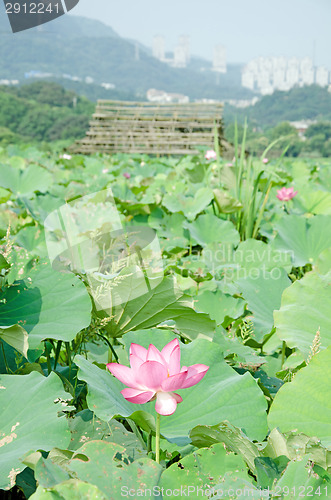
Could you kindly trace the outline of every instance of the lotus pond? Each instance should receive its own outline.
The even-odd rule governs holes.
[[[3,498],[69,499],[171,498],[181,496],[196,498],[331,498],[331,164],[326,160],[280,159],[270,161],[238,157],[230,164],[218,157],[153,158],[145,156],[57,156],[30,148],[0,149],[0,281],[0,488]]]

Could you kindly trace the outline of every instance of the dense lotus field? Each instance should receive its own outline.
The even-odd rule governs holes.
[[[190,498],[331,498],[331,165],[327,160],[255,159],[238,157],[229,163],[214,155],[177,158],[134,156],[58,156],[32,149],[0,148],[0,255],[0,490],[3,498],[59,499]]]

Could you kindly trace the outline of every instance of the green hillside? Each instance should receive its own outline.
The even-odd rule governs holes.
[[[90,117],[94,109],[94,104],[72,92],[66,90],[58,84],[50,82],[36,82],[32,84],[19,87],[0,86],[0,144],[5,145],[10,143],[29,142],[73,140],[84,136],[89,124]]]

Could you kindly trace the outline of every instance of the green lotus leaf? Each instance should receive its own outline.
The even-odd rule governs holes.
[[[222,444],[214,444],[211,448],[201,449],[196,451],[180,460],[180,468],[176,462],[166,469],[162,475],[159,486],[172,493],[168,495],[170,499],[179,496],[177,492],[184,492],[191,495],[194,491],[199,498],[199,491],[207,497],[208,492],[219,483],[227,472],[231,472],[235,473],[237,477],[248,480],[247,470],[244,461],[240,456],[227,452]]]
[[[331,247],[331,216],[325,215],[318,215],[307,219],[296,215],[289,215],[284,217],[275,225],[278,233],[274,241],[274,248],[290,253],[294,266],[303,266],[309,263],[314,263],[324,249]]]
[[[331,194],[330,192],[318,190],[314,191],[310,188],[304,193],[300,188],[300,200],[298,200],[306,213],[326,215],[331,215]]]
[[[29,349],[36,349],[42,340],[49,338],[66,341],[73,340],[79,331],[90,324],[91,301],[85,286],[76,276],[55,271],[48,264],[38,266],[29,274],[29,278],[17,285],[5,289],[1,294],[1,300],[5,299],[5,303],[0,304],[0,324],[5,325],[19,324],[29,333]]]
[[[13,192],[18,196],[27,196],[37,191],[46,192],[53,182],[52,176],[45,168],[32,164],[22,170],[17,167],[14,168],[9,165],[5,164],[1,165],[0,174],[0,186]]]
[[[270,428],[278,427],[282,432],[286,432],[295,430],[303,433],[309,436],[314,436],[321,440],[322,445],[331,450],[331,395],[330,390],[331,368],[331,345],[327,349],[314,355],[308,365],[297,373],[291,383],[284,384],[275,397],[268,416],[268,423]]]
[[[0,420],[0,489],[6,489],[15,485],[15,476],[26,467],[18,460],[30,451],[41,450],[49,451],[56,446],[66,448],[70,441],[70,434],[65,417],[58,417],[58,412],[62,410],[61,404],[54,404],[58,398],[65,400],[70,396],[64,392],[62,382],[54,372],[47,378],[36,372],[32,372],[28,375],[0,375],[0,405],[1,409]]]
[[[146,454],[146,451],[143,449],[142,444],[135,434],[127,431],[125,427],[121,423],[114,419],[107,422],[102,421],[96,417],[90,410],[86,409],[76,414],[74,418],[69,419],[69,426],[71,434],[70,450],[76,450],[82,446],[82,443],[93,440],[101,440],[113,443],[116,443],[126,448],[126,452],[132,460],[140,458]]]
[[[330,271],[331,267],[331,247],[322,251],[315,263],[314,267],[313,265],[313,270],[317,271],[320,274],[326,274]]]
[[[230,243],[234,245],[238,244],[240,239],[239,234],[232,223],[228,221],[225,221],[212,214],[207,214],[203,215],[200,215],[194,222],[185,224],[185,227],[190,231],[191,237],[204,247],[211,243]]]
[[[241,456],[251,470],[254,471],[255,467],[254,459],[261,455],[261,452],[258,446],[251,441],[241,430],[226,422],[218,426],[213,427],[200,425],[196,427],[191,431],[190,436],[194,445],[200,448],[205,447],[209,447],[216,443],[224,443],[228,449]]]
[[[295,281],[292,285],[285,290],[282,296],[280,309],[274,311],[274,317],[277,336],[282,340],[286,341],[287,345],[292,348],[298,348],[306,358],[310,351],[313,341],[318,330],[320,331],[320,338],[321,346],[324,348],[331,344],[331,320],[330,316],[331,304],[331,273],[322,276],[314,272],[307,273],[301,280]]]
[[[191,297],[183,294],[176,286],[174,279],[170,277],[164,277],[160,284],[147,293],[142,293],[138,298],[136,288],[141,287],[143,291],[146,285],[145,278],[140,279],[129,277],[120,283],[116,288],[116,294],[126,297],[126,301],[112,308],[113,319],[107,326],[108,333],[114,337],[119,337],[129,331],[143,329],[152,328],[165,321],[172,321],[183,334],[190,339],[201,337],[212,339],[215,328],[215,322],[211,320],[207,314],[196,312],[193,308],[193,301]],[[137,297],[130,300],[131,296]]]
[[[26,331],[22,327],[18,325],[10,325],[8,326],[0,326],[0,340],[2,340],[11,346],[27,358],[28,345],[28,335]]]
[[[176,193],[171,193],[164,196],[163,201],[163,206],[171,212],[183,212],[187,219],[192,220],[210,204],[214,197],[213,191],[209,188],[203,187],[197,190],[193,196],[186,196],[180,192]]]
[[[226,191],[222,191],[219,189],[213,189],[215,200],[219,210],[222,213],[233,213],[238,211],[242,209],[243,207],[242,203],[238,200],[234,198]]]
[[[328,490],[330,486],[330,482],[321,478],[316,474],[310,472],[310,462],[306,458],[300,461],[291,461],[288,465],[283,475],[273,488],[277,491],[284,492],[284,496],[292,500],[297,500],[303,495],[310,496],[314,498],[325,499],[329,498]]]
[[[220,291],[212,292],[207,290],[197,296],[196,307],[199,311],[208,313],[211,319],[215,320],[217,324],[222,324],[226,317],[234,320],[243,314],[246,302],[239,298],[235,298]]]
[[[140,458],[130,464],[125,448],[117,444],[100,441],[90,441],[79,448],[68,465],[68,469],[76,475],[80,479],[95,485],[106,495],[109,500],[117,500],[122,497],[122,493],[131,489],[135,490],[139,490],[153,489],[158,483],[162,467],[153,460],[148,458]],[[86,456],[87,460],[81,457]]]
[[[273,311],[280,306],[282,294],[286,288],[290,286],[291,282],[289,279],[285,270],[280,268],[276,268],[272,271],[261,274],[257,273],[256,279],[249,277],[237,280],[237,284],[243,296],[247,300],[249,310],[253,312],[254,334],[254,338],[259,342],[263,341],[264,336],[270,333],[274,325]]]
[[[34,494],[30,498],[30,500],[80,500],[84,499],[93,500],[112,500],[105,495],[95,486],[76,479],[71,479],[55,486],[52,488],[44,488],[40,485]]]
[[[248,272],[255,272],[252,270],[270,271],[276,268],[283,268],[290,272],[292,265],[290,255],[276,249],[272,245],[253,239],[248,239],[239,244],[234,255],[234,262],[239,265],[242,270]],[[237,276],[240,277],[245,275],[242,274]]]

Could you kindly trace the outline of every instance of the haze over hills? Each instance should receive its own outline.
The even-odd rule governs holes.
[[[149,50],[140,44],[120,38],[112,28],[98,21],[74,16],[64,16],[41,27],[14,34],[10,32],[7,16],[0,16],[1,45],[0,50],[0,79],[17,79],[22,83],[26,82],[24,75],[32,71],[52,74],[53,78],[61,79],[63,74],[80,79],[84,82],[88,76],[98,85],[104,82],[114,84],[117,95],[123,92],[126,99],[129,93],[133,98],[145,98],[146,91],[151,88],[188,95],[192,99],[206,98],[219,100],[252,98],[254,94],[250,91],[241,87],[241,65],[229,66],[227,74],[220,75],[217,82],[217,75],[208,69],[210,62],[193,58],[190,67],[183,69],[173,68],[151,56]],[[67,79],[67,85],[64,80],[60,82],[80,93],[79,82]],[[96,98],[96,89],[89,95],[89,88],[85,84],[84,93],[91,98]],[[113,98],[114,91],[109,90],[107,95],[102,88],[102,97]],[[207,70],[199,71],[202,64]]]

